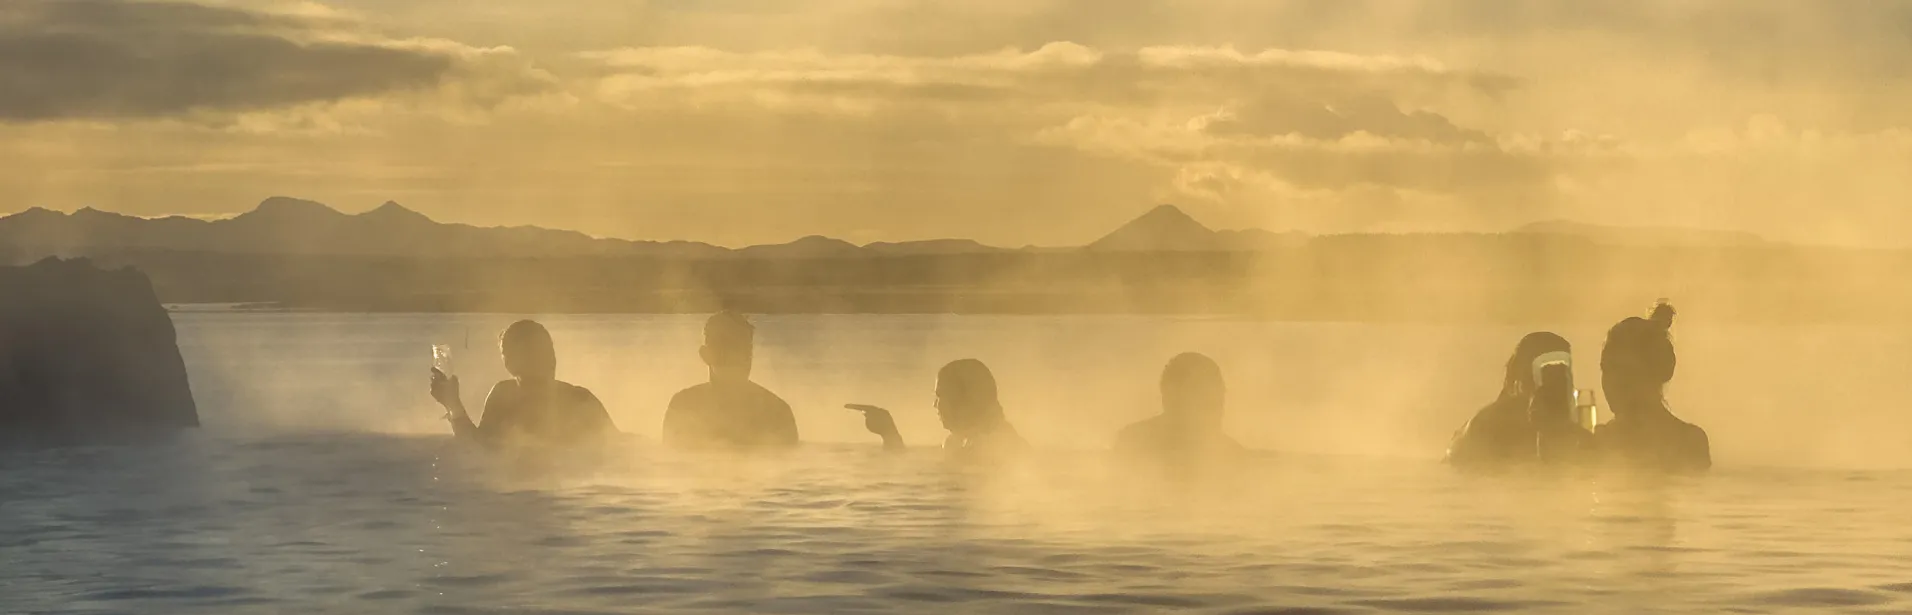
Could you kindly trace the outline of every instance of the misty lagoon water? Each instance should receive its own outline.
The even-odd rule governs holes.
[[[492,339],[510,316],[175,313],[206,429],[156,446],[0,452],[0,613],[738,612],[1247,613],[1436,612],[1906,612],[1912,609],[1912,424],[1900,400],[1911,399],[1912,331],[1817,327],[1682,327],[1675,410],[1711,431],[1719,467],[1707,476],[1659,480],[1587,475],[1459,476],[1435,463],[1450,431],[1497,391],[1497,367],[1525,327],[1236,322],[1224,319],[844,316],[759,318],[758,380],[792,402],[808,444],[795,452],[751,459],[669,453],[654,443],[666,399],[702,377],[696,358],[700,318],[672,316],[547,317],[559,347],[561,377],[598,391],[632,442],[614,461],[594,471],[530,474],[452,443],[424,394],[432,344],[450,344],[469,399],[501,375]],[[1117,427],[1154,413],[1156,370],[1183,349],[1215,355],[1231,380],[1231,431],[1265,453],[1235,472],[1182,482],[1102,454]],[[980,357],[996,369],[1011,420],[1041,450],[1024,462],[989,472],[946,464],[929,399],[935,367],[960,357]],[[887,405],[917,451],[885,456],[844,402]],[[1600,327],[1556,327],[1580,345],[1579,377],[1593,383]]]

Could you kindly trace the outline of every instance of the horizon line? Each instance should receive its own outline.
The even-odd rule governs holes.
[[[784,242],[733,246],[692,239],[641,239],[595,234],[583,230],[529,224],[507,225],[480,225],[467,222],[443,221],[390,199],[362,211],[350,212],[325,202],[283,195],[273,195],[263,199],[249,210],[235,213],[207,214],[172,213],[147,216],[106,209],[95,205],[84,205],[67,211],[36,204],[0,216],[1,221],[40,211],[71,217],[88,211],[145,221],[180,219],[209,223],[225,222],[258,213],[270,203],[283,202],[314,205],[338,216],[356,218],[391,209],[417,216],[435,225],[495,230],[523,229],[576,234],[592,240],[637,244],[692,244],[732,251],[761,247],[787,246],[808,240],[822,239],[858,248],[949,242],[966,242],[985,248],[1010,252],[1049,249],[1084,249],[1164,210],[1173,212],[1211,233],[1265,233],[1272,236],[1314,238],[1364,236],[1382,237],[1536,235],[1585,236],[1570,232],[1541,230],[1548,225],[1567,225],[1583,232],[1602,231],[1664,233],[1689,233],[1739,237],[1749,242],[1778,246],[1903,250],[1912,246],[1898,247],[1823,245],[1774,240],[1750,231],[1680,226],[1630,226],[1599,224],[1564,218],[1541,219],[1500,230],[1343,231],[1322,233],[1298,230],[1276,231],[1258,227],[1236,228],[1212,228],[1172,202],[1156,204],[1094,240],[1080,245],[1050,244],[1028,244],[1018,247],[993,246],[971,238],[955,237],[875,241],[862,244],[825,234],[800,235]]]

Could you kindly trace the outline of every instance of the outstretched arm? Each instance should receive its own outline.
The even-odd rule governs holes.
[[[880,436],[883,440],[885,449],[889,451],[901,451],[907,448],[890,412],[885,409],[875,406],[859,404],[846,404],[846,408],[864,413],[865,427],[872,433]]]

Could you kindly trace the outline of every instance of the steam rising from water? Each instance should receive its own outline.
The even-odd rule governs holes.
[[[1296,323],[1138,317],[763,316],[760,323],[756,379],[792,402],[805,441],[877,444],[843,403],[872,403],[893,409],[904,436],[917,446],[939,443],[943,434],[930,406],[935,367],[956,358],[981,358],[998,373],[1009,418],[1028,439],[1043,448],[1105,450],[1120,426],[1160,412],[1156,383],[1162,364],[1179,351],[1203,351],[1221,362],[1230,387],[1228,428],[1247,445],[1264,450],[1434,459],[1459,424],[1498,393],[1500,366],[1525,328],[1500,326]],[[319,430],[446,433],[425,391],[431,343],[452,343],[468,401],[477,401],[502,374],[494,337],[515,315],[176,314],[204,420],[211,430],[243,434]],[[1912,360],[1912,329],[1827,326],[1721,326],[1689,321],[1676,330],[1681,365],[1669,395],[1675,413],[1708,429],[1720,465],[1902,468],[1912,463],[1912,416],[1892,410],[1912,389],[1893,369]],[[560,357],[559,378],[590,388],[604,401],[621,430],[654,442],[670,394],[706,378],[698,356],[700,316],[548,316]],[[1581,387],[1595,387],[1602,327],[1575,325],[1552,329],[1575,341]]]

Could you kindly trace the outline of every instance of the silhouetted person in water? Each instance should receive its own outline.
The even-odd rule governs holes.
[[[514,379],[497,382],[486,398],[481,423],[474,423],[462,402],[458,379],[433,368],[431,388],[433,397],[448,411],[448,418],[457,436],[495,448],[545,447],[562,448],[600,443],[618,431],[603,405],[589,390],[555,379],[556,359],[552,337],[538,322],[523,320],[510,325],[500,337],[500,346],[506,370]]]
[[[1576,393],[1570,362],[1550,361],[1545,357],[1536,361],[1542,364],[1536,370],[1536,387],[1529,406],[1528,415],[1534,434],[1535,459],[1543,464],[1556,465],[1581,464],[1592,461],[1595,450],[1593,435],[1574,420]]]
[[[949,432],[943,447],[954,457],[961,459],[997,459],[1015,454],[1027,448],[1027,444],[1006,419],[999,397],[996,380],[985,364],[976,359],[962,359],[947,364],[939,371],[933,404],[944,427]],[[873,406],[852,404],[845,407],[863,412],[867,429],[883,438],[886,449],[899,452],[907,447],[889,411]]]
[[[1574,387],[1571,379],[1570,360],[1571,345],[1559,335],[1547,332],[1536,332],[1523,337],[1506,364],[1501,393],[1497,399],[1482,409],[1457,432],[1447,454],[1448,462],[1463,468],[1495,467],[1530,463],[1542,458],[1540,435],[1544,426],[1552,437],[1551,457],[1559,459],[1585,447],[1584,437],[1567,432],[1563,427],[1586,433],[1572,424],[1571,412]],[[1542,386],[1543,377],[1551,381]]]
[[[1648,318],[1633,317],[1620,322],[1609,331],[1602,357],[1603,386],[1613,419],[1596,430],[1596,441],[1603,454],[1610,459],[1640,468],[1677,472],[1709,469],[1711,464],[1708,436],[1703,429],[1674,417],[1665,400],[1665,388],[1674,374],[1677,361],[1670,333],[1676,311],[1670,304],[1662,303],[1656,306]]]
[[[793,447],[800,440],[791,407],[775,394],[750,380],[753,362],[754,326],[741,315],[726,311],[712,316],[705,325],[705,341],[700,353],[709,370],[709,381],[684,390],[673,397],[664,418],[663,437],[666,443],[677,446],[731,448]]]
[[[1184,353],[1170,360],[1159,379],[1163,414],[1125,427],[1118,435],[1114,449],[1123,455],[1151,457],[1164,460],[1183,461],[1243,453],[1243,447],[1223,432],[1223,421],[1226,387],[1220,368],[1211,358],[1197,353]]]

